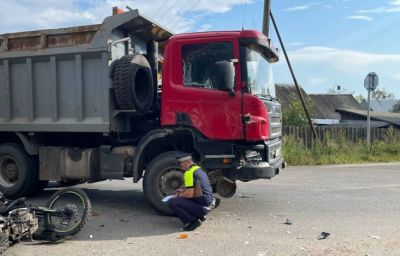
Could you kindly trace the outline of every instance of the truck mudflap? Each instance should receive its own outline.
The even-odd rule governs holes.
[[[239,169],[238,168],[238,173],[237,178],[240,180],[246,181],[258,179],[270,179],[276,175],[278,175],[281,169],[285,168],[286,164],[282,159],[278,159],[278,160],[270,164],[271,163],[263,162],[251,162],[247,163],[244,165]]]

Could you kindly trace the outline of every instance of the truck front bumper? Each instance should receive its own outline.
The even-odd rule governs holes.
[[[240,180],[246,181],[258,179],[270,179],[275,176],[279,174],[281,168],[285,168],[286,164],[287,163],[283,162],[281,158],[276,161],[272,163],[262,162],[254,163],[256,162],[248,163],[246,164],[239,169],[237,178]]]

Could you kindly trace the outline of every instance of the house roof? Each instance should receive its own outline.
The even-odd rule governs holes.
[[[352,94],[311,94],[308,96],[312,99],[313,105],[315,110],[311,117],[319,119],[334,119],[341,120],[341,114],[335,111],[339,109],[366,110],[353,96]]]
[[[298,98],[298,94],[295,86],[294,85],[284,84],[276,84],[275,88],[276,90],[276,95],[277,97],[280,101],[282,105],[289,105],[292,100],[293,102],[293,98]],[[308,95],[301,86],[300,89],[304,97],[308,97]]]
[[[374,111],[370,112],[371,119],[373,119],[386,122],[400,127],[400,115],[399,113],[381,112],[372,112]],[[336,110],[340,113],[341,112],[345,112],[354,114],[367,117],[367,110],[362,110],[346,109],[342,109],[340,108]]]
[[[287,84],[276,84],[275,88],[276,90],[276,95],[279,100],[280,100],[283,109],[289,109],[291,108],[290,104],[295,100],[299,100],[299,98],[295,85]],[[303,96],[307,103],[312,101],[308,94],[306,93],[302,87],[300,87],[300,90]],[[313,114],[316,110],[312,107],[309,109],[311,117],[312,116],[316,115],[314,114]],[[311,104],[307,104],[308,106]]]
[[[359,127],[367,127],[367,120],[345,120],[338,123],[329,125],[330,127],[334,126],[339,127],[350,127],[354,128]],[[387,122],[371,120],[370,124],[371,128],[382,128],[389,127],[391,124]]]
[[[372,111],[379,112],[390,112],[395,104],[400,101],[399,99],[371,99],[370,107]],[[368,105],[367,100],[364,99],[362,103],[361,104],[367,108]]]

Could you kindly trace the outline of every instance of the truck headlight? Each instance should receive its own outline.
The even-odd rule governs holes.
[[[245,158],[247,161],[256,162],[262,161],[262,157],[260,153],[261,152],[248,150],[246,151],[245,152]]]

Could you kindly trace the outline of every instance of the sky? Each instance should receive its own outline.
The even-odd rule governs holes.
[[[385,89],[400,99],[400,0],[272,0],[272,10],[299,83],[309,93],[326,93],[340,85],[343,93],[361,94],[365,96],[364,79],[369,72],[376,72],[379,77],[379,89]],[[0,34],[14,32],[100,23],[106,17],[110,15],[113,6],[138,8],[141,13],[176,33],[204,31],[253,29],[261,31],[262,24],[263,0],[132,0],[128,1],[106,0],[14,0],[0,0]],[[275,83],[293,83],[281,50],[281,61],[273,66]],[[274,31],[271,27],[271,38],[275,46],[281,49]]]

